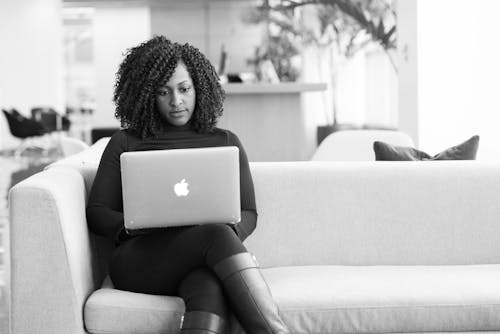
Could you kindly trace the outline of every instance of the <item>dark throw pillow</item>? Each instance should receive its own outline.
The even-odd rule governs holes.
[[[377,161],[406,161],[449,160],[475,160],[479,142],[479,137],[477,135],[460,144],[447,149],[433,156],[431,156],[424,152],[411,147],[394,146],[384,142],[376,141],[374,142],[373,147]]]

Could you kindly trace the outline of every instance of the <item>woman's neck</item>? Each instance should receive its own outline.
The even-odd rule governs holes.
[[[167,132],[180,132],[192,130],[192,124],[191,122],[187,122],[186,124],[180,126],[176,126],[169,123],[167,123],[165,128]]]

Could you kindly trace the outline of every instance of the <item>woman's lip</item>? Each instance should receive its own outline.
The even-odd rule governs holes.
[[[177,114],[187,111],[185,110],[177,110],[170,112],[170,114]]]

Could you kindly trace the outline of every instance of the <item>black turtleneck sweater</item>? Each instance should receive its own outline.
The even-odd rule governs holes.
[[[142,139],[129,130],[121,130],[113,135],[104,151],[91,189],[86,212],[90,230],[97,234],[108,237],[119,243],[131,237],[126,234],[124,227],[122,193],[120,165],[120,154],[128,151],[162,150],[166,149],[195,148],[225,146],[237,146],[239,150],[241,207],[241,221],[233,228],[242,241],[253,232],[256,226],[257,216],[253,183],[246,153],[237,136],[230,131],[216,128],[213,133],[198,133],[191,129],[189,125],[178,127],[169,127],[165,133],[158,137]]]

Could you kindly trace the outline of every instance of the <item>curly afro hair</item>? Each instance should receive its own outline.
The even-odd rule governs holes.
[[[133,130],[142,138],[157,136],[166,130],[167,121],[162,117],[157,108],[156,99],[158,89],[169,80],[180,60],[184,62],[191,77],[196,94],[195,108],[190,122],[194,130],[198,132],[211,132],[215,127],[218,119],[222,114],[225,94],[219,82],[219,78],[214,68],[207,58],[196,48],[187,43],[182,45],[171,41],[163,36],[157,36],[127,51],[117,73],[113,99],[116,105],[115,117],[119,119],[123,128]]]

